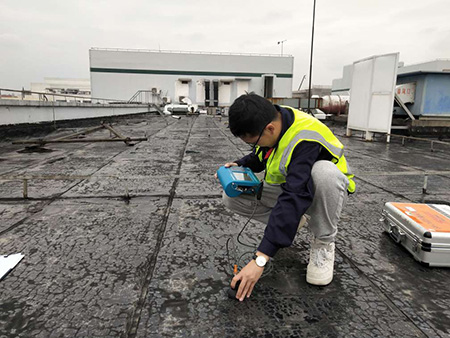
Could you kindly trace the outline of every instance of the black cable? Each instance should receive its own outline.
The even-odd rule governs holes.
[[[237,242],[242,245],[248,247],[255,248],[255,245],[249,245],[242,242],[239,239],[241,235],[245,229],[252,219],[256,211],[258,202],[256,198],[255,199],[255,206],[251,215],[239,233],[237,237]]]
[[[234,261],[232,262],[230,258],[229,251],[229,246],[228,246],[231,239],[232,241],[232,237],[229,237],[226,243],[226,249],[228,262],[233,268],[234,266],[234,264],[232,263],[236,261],[236,259],[232,260]],[[233,257],[235,258],[236,258],[237,257]]]
[[[255,206],[251,215],[240,231],[236,238],[237,242],[243,246],[247,247],[252,248],[252,251],[247,251],[240,255],[238,259],[235,245],[234,250],[234,259],[232,262],[230,258],[230,253],[229,244],[233,237],[228,238],[226,244],[227,258],[230,265],[233,269],[234,267],[235,263],[238,267],[240,271],[244,266],[241,264],[245,256],[253,257],[253,255],[257,249],[257,245],[250,245],[245,243],[240,240],[240,237],[252,219],[256,211],[258,203],[258,201],[255,197]],[[273,257],[266,265],[261,278],[269,274],[272,270],[272,266],[269,262],[273,260]]]
[[[252,219],[256,211],[257,205],[257,199],[255,205],[255,206],[251,215],[239,233],[237,237],[237,242],[242,245],[254,249],[256,248],[255,245],[249,245],[240,241],[239,238],[249,223]],[[231,266],[234,266],[230,258],[230,255],[229,244],[232,239],[232,237],[228,238],[228,239],[226,243],[226,251],[228,260]],[[233,261],[235,262],[239,260],[241,260],[236,258],[236,248],[235,251],[235,256]]]

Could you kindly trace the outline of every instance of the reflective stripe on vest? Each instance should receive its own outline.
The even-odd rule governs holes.
[[[270,155],[266,163],[266,174],[265,179],[268,184],[281,184],[286,182],[287,173],[291,158],[295,148],[300,142],[304,141],[315,142],[322,145],[333,158],[332,161],[343,174],[348,178],[349,182],[348,191],[351,193],[355,192],[356,185],[353,179],[354,175],[350,171],[350,169],[344,155],[344,147],[342,144],[326,125],[303,112],[291,107],[283,107],[293,111],[295,117],[294,121],[279,141],[277,146],[278,152],[275,149]],[[259,152],[258,156],[263,162],[262,154]],[[257,146],[257,153],[261,149]]]
[[[301,130],[290,142],[288,146],[284,149],[281,160],[279,165],[279,169],[281,173],[285,176],[287,176],[286,165],[289,157],[294,148],[300,140],[314,140],[318,142],[327,148],[330,152],[336,156],[336,158],[341,158],[344,153],[344,148],[339,148],[326,141],[326,139],[319,133],[315,131],[309,130]]]

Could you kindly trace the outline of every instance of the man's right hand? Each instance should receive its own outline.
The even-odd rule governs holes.
[[[224,167],[228,168],[234,166],[238,166],[238,164],[234,162],[229,162],[231,163],[226,163],[225,162]],[[214,174],[216,175],[214,175],[216,179],[218,178],[217,173]]]

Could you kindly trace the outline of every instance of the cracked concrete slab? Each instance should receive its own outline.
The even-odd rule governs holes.
[[[156,237],[164,214],[167,200],[135,199],[127,204],[121,200],[97,200],[55,201],[41,212],[10,232],[2,236],[2,252],[20,252],[25,255],[24,259],[2,284],[1,294],[2,308],[0,319],[4,334],[8,332],[17,336],[70,336],[74,335],[91,336],[115,336],[123,333],[134,304],[139,298],[148,257],[155,253]]]
[[[8,201],[0,202],[0,217],[1,221],[0,226],[0,233],[6,230],[21,220],[27,217],[40,210],[39,206],[43,203],[42,202],[25,200],[23,201]],[[0,237],[0,243],[2,240]]]

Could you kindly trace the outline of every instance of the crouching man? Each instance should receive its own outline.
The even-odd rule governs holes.
[[[238,214],[249,217],[253,214],[253,218],[266,224],[264,235],[254,257],[233,279],[231,283],[232,289],[239,280],[240,284],[236,297],[241,301],[250,296],[255,285],[261,276],[268,260],[276,254],[279,248],[291,246],[303,215],[308,217],[308,225],[313,235],[307,272],[306,281],[314,285],[328,285],[333,279],[335,241],[337,226],[342,210],[346,203],[348,194],[355,192],[355,184],[344,154],[344,147],[328,127],[310,115],[290,107],[273,105],[264,98],[252,93],[243,95],[236,99],[229,110],[229,127],[233,135],[240,138],[253,147],[252,152],[239,160],[225,164],[226,167],[235,166],[245,166],[256,172],[264,172],[264,183],[261,197],[255,208],[255,196],[242,194],[234,199],[223,194],[224,205]]]

